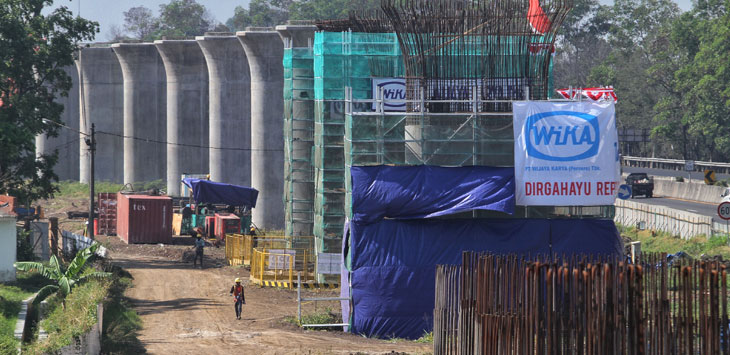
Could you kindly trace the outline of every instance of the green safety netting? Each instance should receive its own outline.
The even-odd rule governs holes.
[[[314,139],[314,88],[313,65],[313,48],[285,48],[283,60],[284,74],[284,100],[285,182],[284,196],[285,210],[285,236],[311,236],[313,232],[314,214],[314,166],[312,162],[312,150]]]
[[[314,108],[314,176],[315,184],[314,223],[314,233],[320,251],[339,252],[344,225],[346,188],[345,179],[345,87],[351,88],[354,97],[365,99],[372,98],[372,77],[404,77],[403,63],[395,34],[389,33],[317,32],[314,38],[314,92],[316,101]]]

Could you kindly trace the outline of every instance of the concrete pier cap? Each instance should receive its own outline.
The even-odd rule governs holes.
[[[214,181],[249,186],[251,185],[251,137],[250,76],[247,58],[242,46],[233,32],[209,32],[195,38],[206,60],[209,79],[209,140],[213,148],[209,150],[209,166],[210,178]],[[220,146],[225,149],[212,149]]]
[[[208,174],[208,148],[209,144],[208,133],[208,74],[206,62],[200,47],[195,40],[159,40],[154,42],[158,50],[164,64],[167,82],[167,125],[166,129],[167,141],[167,194],[173,196],[180,196],[181,174],[185,173],[194,174]]]
[[[285,48],[304,48],[313,46],[314,37],[317,27],[313,25],[279,25],[274,28],[279,34],[283,42]]]
[[[111,45],[120,63],[124,80],[124,135],[131,138],[124,138],[124,183],[145,182],[165,178],[166,146],[160,143],[166,141],[166,114],[164,105],[165,93],[164,67],[156,46],[152,43],[119,43]],[[158,142],[149,142],[144,140],[153,140]]]
[[[94,44],[79,48],[78,58],[76,62],[79,74],[80,106],[80,115],[79,130],[85,133],[89,132],[93,122],[97,131],[96,140],[95,165],[95,180],[100,181],[106,181],[121,183],[123,179],[123,144],[121,136],[123,132],[123,80],[121,68],[117,58],[109,44]],[[88,148],[85,142],[86,136],[80,135],[80,182],[89,183],[89,163]]]
[[[283,95],[283,45],[278,33],[271,28],[258,28],[250,27],[245,31],[236,32],[236,35],[242,44],[248,60],[251,79],[251,185],[259,191],[257,206],[253,214],[253,221],[257,226],[269,229],[283,229],[285,220],[283,199],[284,185]]]

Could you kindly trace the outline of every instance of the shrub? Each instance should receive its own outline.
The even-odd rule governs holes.
[[[684,182],[684,178],[681,176],[676,176],[675,179],[676,182]]]

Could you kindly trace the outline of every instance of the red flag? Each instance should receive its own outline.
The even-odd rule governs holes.
[[[547,32],[551,27],[551,22],[550,20],[543,10],[540,4],[539,0],[530,0],[528,12],[527,17],[533,31],[537,34],[543,34]]]

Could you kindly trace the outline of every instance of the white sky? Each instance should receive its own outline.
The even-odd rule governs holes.
[[[97,36],[97,41],[105,41],[109,39],[110,27],[114,25],[123,26],[123,12],[132,7],[143,5],[151,9],[157,15],[160,4],[169,3],[169,0],[59,0],[54,0],[54,7],[65,6],[75,13],[79,11],[82,17],[99,22],[101,31]],[[205,6],[208,10],[218,22],[225,23],[233,14],[235,7],[240,5],[247,8],[250,0],[197,0],[197,2]],[[675,0],[683,11],[691,8],[691,0]],[[599,0],[604,4],[612,4],[614,0]]]

